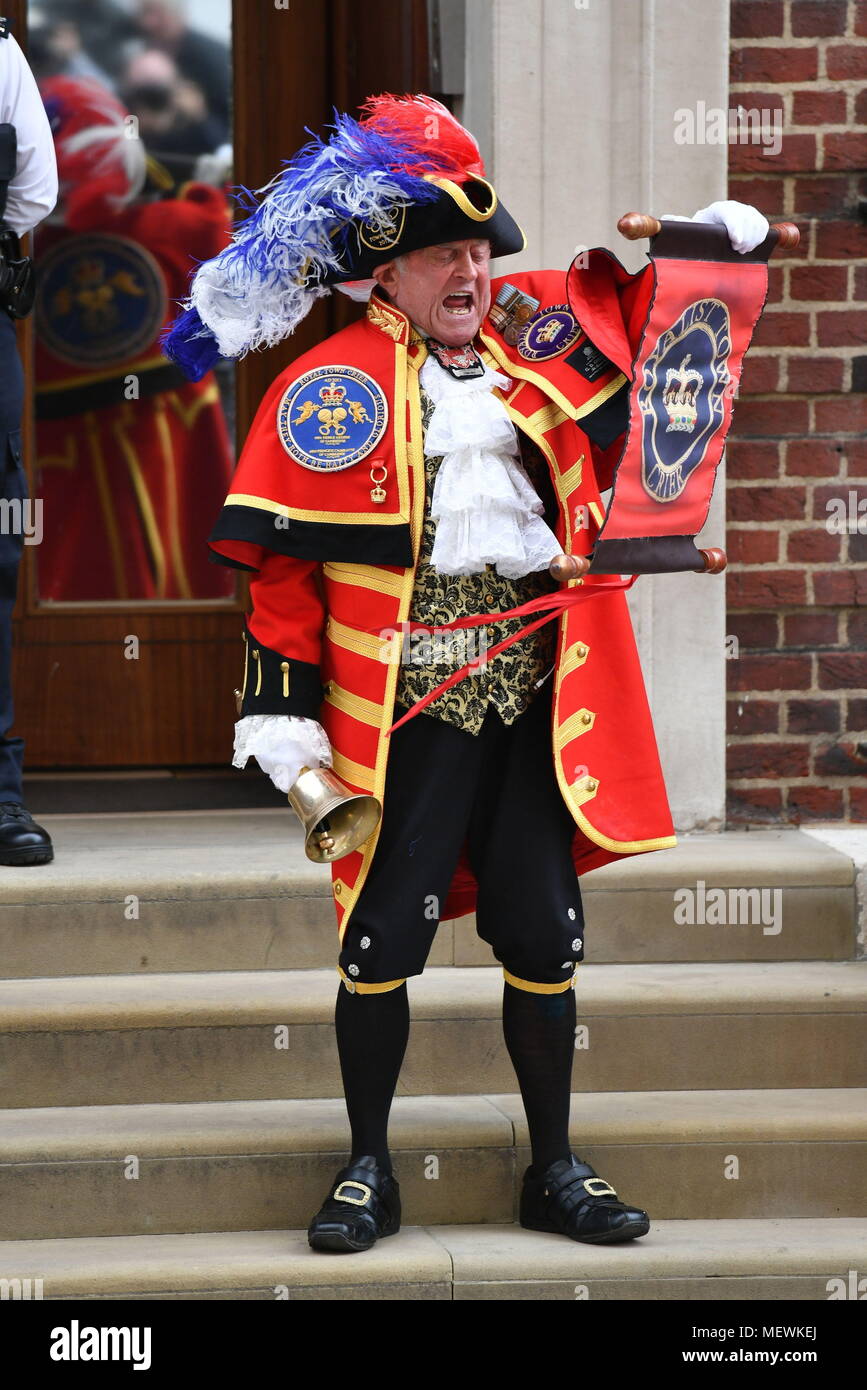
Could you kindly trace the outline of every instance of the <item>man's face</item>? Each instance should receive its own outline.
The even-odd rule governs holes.
[[[372,274],[395,304],[402,311],[429,336],[451,346],[462,346],[475,336],[490,307],[490,243],[485,239],[469,239],[417,250],[376,268]]]

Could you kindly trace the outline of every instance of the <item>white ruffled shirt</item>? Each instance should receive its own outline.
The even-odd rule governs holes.
[[[514,425],[493,388],[508,386],[508,377],[486,366],[482,377],[457,380],[429,354],[420,371],[421,384],[435,405],[423,441],[426,456],[442,456],[431,501],[431,514],[437,525],[430,563],[442,574],[477,574],[493,563],[503,577],[516,578],[544,568],[563,549],[543,519],[544,508],[520,461],[520,447]],[[320,722],[300,716],[250,715],[236,722],[233,765],[242,769],[252,755],[281,792],[288,792],[303,766],[332,766],[330,743]]]

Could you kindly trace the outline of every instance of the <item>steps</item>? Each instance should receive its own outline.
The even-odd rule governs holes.
[[[342,1100],[307,1100],[46,1108],[0,1113],[0,1231],[13,1240],[304,1227],[336,1170],[345,1162],[345,1118]],[[629,1200],[639,1201],[661,1220],[773,1216],[805,1218],[851,1216],[867,1219],[867,1089],[600,1093],[574,1096],[571,1129],[575,1148]],[[522,1174],[531,1160],[522,1106],[514,1095],[400,1097],[395,1101],[390,1134],[404,1205],[418,1224],[499,1223],[515,1220]]]
[[[599,870],[582,879],[590,963],[580,968],[571,1134],[575,1148],[630,1201],[647,1207],[654,1221],[650,1236],[632,1246],[596,1249],[514,1226],[521,1176],[529,1159],[526,1125],[501,1033],[502,976],[468,918],[442,924],[428,970],[410,982],[413,1027],[393,1113],[392,1140],[408,1226],[359,1260],[337,1261],[309,1252],[303,1230],[346,1153],[347,1133],[333,1030],[335,924],[327,872],[304,859],[298,829],[283,811],[53,818],[58,858],[43,870],[5,870],[0,885],[5,967],[0,994],[0,1279],[42,1278],[45,1298],[677,1298],[826,1299],[828,1279],[867,1274],[867,969],[857,957],[854,857],[797,830],[685,837],[678,849]],[[710,888],[780,890],[771,932],[759,921],[677,924],[676,893]]]
[[[334,1097],[342,1093],[332,1024],[337,975],[333,970],[90,977],[0,982],[0,1058],[4,1102],[9,1107],[141,1102]],[[587,965],[578,970],[578,1020],[587,1030],[586,1045],[576,1051],[574,1089],[604,1091],[837,1086],[867,1086],[867,1049],[863,1045],[867,999],[867,969],[852,961],[712,964]],[[501,1036],[502,972],[497,968],[432,967],[409,983],[413,1024],[399,1091],[409,1095],[502,1092],[513,1088],[513,1075]]]
[[[41,1279],[44,1299],[214,1299],[377,1300],[626,1299],[762,1300],[827,1299],[829,1280],[846,1280],[850,1269],[864,1268],[867,1220],[751,1220],[654,1222],[644,1240],[624,1246],[592,1247],[506,1225],[475,1228],[464,1226],[407,1227],[354,1259],[312,1253],[303,1231],[277,1230],[12,1242],[0,1243],[0,1269],[18,1279]]]
[[[57,858],[36,875],[27,869],[7,869],[0,878],[0,906],[4,928],[3,978],[200,971],[331,968],[335,962],[336,922],[330,891],[330,871],[305,859],[299,831],[284,808],[276,811],[99,817],[90,816],[46,818],[57,844]],[[641,856],[582,876],[588,947],[594,962],[845,960],[853,956],[855,871],[850,857],[799,831],[751,831],[717,836],[685,835],[676,850]],[[674,894],[701,881],[711,888],[759,887],[780,893],[781,931],[767,935],[761,924],[679,925],[674,921]],[[490,950],[475,934],[473,917],[440,925],[429,964],[469,966],[491,962]]]

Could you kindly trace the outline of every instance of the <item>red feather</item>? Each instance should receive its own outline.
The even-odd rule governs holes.
[[[379,135],[416,147],[424,159],[417,165],[409,163],[402,166],[406,172],[415,174],[434,173],[461,183],[472,177],[484,177],[484,165],[479,148],[474,138],[440,102],[425,94],[399,96],[385,94],[367,99],[361,109],[361,124],[374,130]]]

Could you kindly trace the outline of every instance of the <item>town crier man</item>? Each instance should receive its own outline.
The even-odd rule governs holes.
[[[401,1211],[387,1144],[388,1117],[408,1037],[407,977],[422,973],[438,922],[475,911],[478,931],[504,969],[503,1030],[527,1114],[532,1150],[519,1209],[523,1226],[598,1244],[646,1235],[650,1222],[571,1151],[568,1126],[576,1012],[573,983],[586,949],[579,874],[622,857],[672,847],[675,840],[623,584],[614,576],[570,580],[583,596],[557,617],[498,616],[561,589],[548,570],[554,556],[590,552],[625,425],[626,374],[593,344],[599,320],[628,349],[645,315],[650,286],[641,276],[627,284],[598,268],[585,296],[597,315],[579,323],[569,307],[564,271],[521,272],[490,280],[490,260],[524,250],[525,237],[486,179],[477,144],[441,104],[420,96],[371,98],[358,121],[339,115],[328,143],[314,140],[276,176],[226,252],[200,267],[166,347],[192,373],[288,336],[317,297],[336,285],[368,303],[365,316],[286,367],[262,401],[210,544],[218,559],[251,572],[246,674],[234,749],[237,766],[252,755],[285,792],[304,766],[329,766],[350,788],[381,800],[382,820],[364,844],[331,867],[340,943],[336,1030],[352,1143],[350,1156],[308,1229],[317,1250],[358,1251],[399,1230]],[[737,250],[749,250],[764,238],[768,223],[753,209],[725,202],[696,216],[725,224]],[[482,626],[444,627],[483,614]]]

